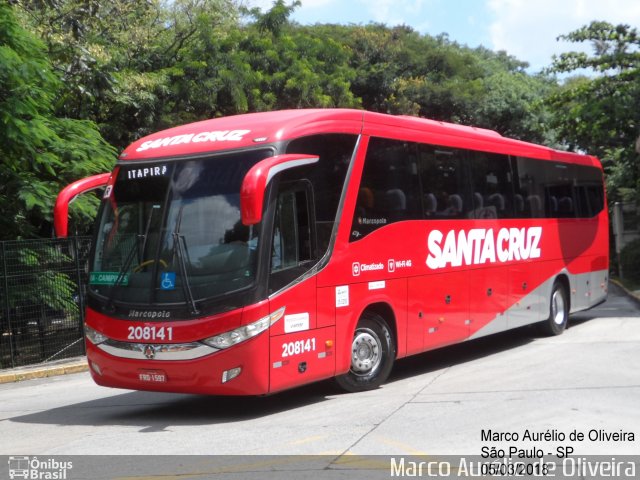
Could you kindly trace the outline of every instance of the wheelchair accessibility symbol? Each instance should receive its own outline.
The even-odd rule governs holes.
[[[161,272],[161,283],[160,288],[163,290],[171,290],[175,289],[176,273],[174,272]]]

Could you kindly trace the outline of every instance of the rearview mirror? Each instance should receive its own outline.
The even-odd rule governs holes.
[[[241,186],[240,203],[242,223],[247,226],[256,224],[260,222],[262,218],[262,214],[265,190],[271,179],[277,174],[285,170],[318,162],[319,156],[299,154],[284,154],[267,158],[261,161],[252,167],[246,175]]]
[[[54,227],[57,238],[65,238],[68,234],[68,212],[69,206],[77,196],[88,191],[96,189],[107,185],[112,173],[104,173],[81,179],[66,186],[58,195],[54,209]]]

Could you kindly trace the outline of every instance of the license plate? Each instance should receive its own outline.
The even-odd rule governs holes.
[[[155,371],[139,371],[139,380],[143,382],[160,383],[167,382],[167,377],[165,372],[161,371],[153,370]]]

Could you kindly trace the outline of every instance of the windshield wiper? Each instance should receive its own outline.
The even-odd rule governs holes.
[[[174,244],[174,255],[177,257],[182,278],[182,288],[185,299],[189,304],[192,315],[197,315],[199,312],[196,305],[191,288],[186,266],[185,257],[188,257],[185,237],[179,233],[180,231],[183,210],[183,206],[181,206],[176,221],[176,225],[173,234],[172,233]]]
[[[136,251],[144,253],[152,219],[156,209],[160,209],[160,205],[152,205],[152,209],[147,220],[147,222],[144,233],[136,235],[134,244],[129,251],[125,260],[118,273],[118,275],[111,289],[107,303],[107,309],[113,310],[113,305],[116,289],[121,285],[132,262]],[[140,241],[142,239],[142,250],[139,249]]]

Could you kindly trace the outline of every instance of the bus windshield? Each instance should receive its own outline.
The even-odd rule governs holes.
[[[240,209],[240,187],[245,174],[255,163],[273,154],[272,150],[263,149],[201,159],[120,166],[112,192],[107,192],[100,219],[89,282],[90,291],[112,302],[132,304],[188,304],[193,313],[197,313],[196,302],[244,289],[254,283],[256,269],[259,225],[246,226],[242,224]]]

